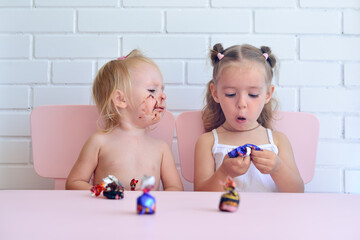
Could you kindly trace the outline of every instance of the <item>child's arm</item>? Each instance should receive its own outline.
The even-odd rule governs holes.
[[[167,143],[163,142],[162,145],[163,154],[162,158],[161,169],[161,178],[164,190],[167,191],[184,191],[183,187],[178,171],[177,171],[172,152],[170,148]]]
[[[77,161],[74,165],[67,179],[66,184],[66,190],[90,190],[93,186],[89,182],[91,177],[95,170],[98,163],[98,155],[100,147],[99,137],[95,134],[89,138],[83,147],[81,151]]]
[[[296,165],[291,145],[289,141],[285,135],[279,132],[274,132],[274,139],[279,151],[278,155],[277,155],[271,151],[252,151],[251,156],[252,160],[254,164],[259,170],[261,172],[265,174],[270,174],[280,192],[304,192],[304,184]]]
[[[247,172],[250,165],[250,158],[249,156],[245,158],[241,157],[233,158],[225,157],[221,166],[215,171],[215,163],[214,158],[212,154],[212,148],[214,141],[212,133],[206,133],[201,135],[196,144],[195,151],[195,160],[194,183],[194,191],[224,191],[223,184],[228,176],[233,177],[241,175]]]

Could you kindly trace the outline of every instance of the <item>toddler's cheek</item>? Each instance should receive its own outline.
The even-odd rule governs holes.
[[[140,107],[139,118],[147,120],[158,121],[161,117],[161,113],[154,111],[155,108],[157,104],[157,100],[151,95],[149,95],[143,102]]]
[[[156,101],[152,95],[150,95],[146,98],[145,98],[140,106],[140,110],[143,116],[144,115],[148,115],[152,113],[155,105],[156,105]]]

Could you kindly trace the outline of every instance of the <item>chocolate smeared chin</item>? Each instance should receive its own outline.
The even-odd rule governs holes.
[[[154,117],[152,119],[153,121],[157,121],[162,117],[164,109],[154,109]]]

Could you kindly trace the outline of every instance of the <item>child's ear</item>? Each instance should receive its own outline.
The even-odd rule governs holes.
[[[268,89],[266,94],[265,103],[266,104],[269,102],[272,97],[273,93],[274,93],[274,89],[275,89],[274,85],[271,85]]]
[[[111,98],[113,103],[114,103],[114,105],[120,108],[126,108],[128,104],[127,103],[125,95],[123,92],[117,89],[117,90],[114,91]]]
[[[216,103],[219,103],[219,100],[216,88],[214,84],[212,83],[211,82],[210,87],[211,93],[213,98]]]

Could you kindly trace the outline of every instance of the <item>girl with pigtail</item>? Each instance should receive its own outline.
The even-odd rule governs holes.
[[[304,192],[304,185],[296,165],[291,145],[288,139],[283,133],[272,130],[272,121],[276,106],[276,101],[272,97],[274,90],[272,83],[276,62],[276,58],[272,53],[269,47],[264,46],[259,49],[248,44],[232,46],[224,50],[222,44],[216,44],[210,52],[210,57],[213,68],[213,79],[207,84],[206,105],[203,110],[203,123],[206,131],[196,142],[195,157],[194,189],[200,191],[223,191],[223,186],[218,182],[225,182],[228,175],[234,179],[237,191]],[[246,154],[239,153],[233,156],[229,153],[241,146],[255,146],[247,149]]]

